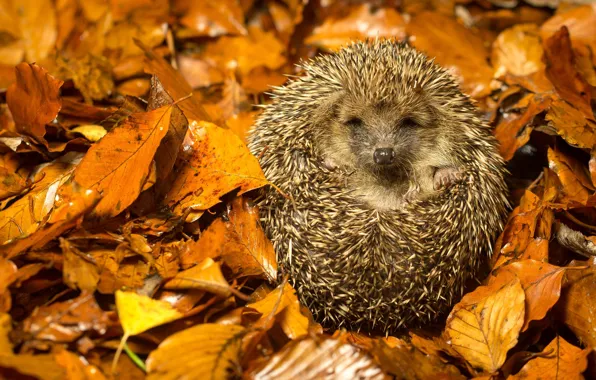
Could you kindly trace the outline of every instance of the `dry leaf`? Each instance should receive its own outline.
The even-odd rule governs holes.
[[[200,324],[170,336],[161,343],[158,348],[149,355],[147,362],[148,379],[177,379],[184,377],[191,379],[221,379],[225,378],[237,369],[243,336],[246,334],[244,327],[236,325]]]
[[[97,267],[93,261],[93,258],[80,251],[74,246],[68,240],[61,238],[60,243],[64,257],[64,265],[63,269],[64,283],[71,288],[76,289],[93,292],[96,288],[100,278]]]
[[[570,144],[581,148],[592,149],[596,144],[596,123],[586,119],[584,115],[578,110],[564,101],[560,100],[554,100],[545,118],[558,134]]]
[[[190,263],[198,257],[202,260],[207,257],[215,258],[222,257],[225,264],[232,269],[237,276],[261,276],[273,282],[277,277],[277,262],[272,243],[268,240],[260,226],[258,209],[250,205],[246,199],[236,198],[228,209],[228,222],[221,219],[216,219],[201,236],[198,242],[194,245],[190,256],[181,257],[183,265]]]
[[[587,357],[591,350],[587,349],[583,350],[570,344],[566,340],[558,336],[542,351],[542,355],[529,361],[518,373],[507,378],[512,380],[519,379],[535,379],[537,380],[547,378],[571,380],[579,380],[584,378],[581,374],[586,370],[588,363]]]
[[[559,189],[559,193],[558,202],[571,206],[587,206],[591,193],[594,193],[594,188],[583,164],[559,151],[555,150],[549,148],[548,152],[549,168],[555,172],[562,185]]]
[[[247,306],[260,312],[262,315],[261,319],[267,319],[274,315],[280,315],[277,319],[283,330],[290,339],[294,339],[308,333],[309,319],[300,313],[300,304],[296,296],[295,290],[287,283],[281,285],[265,297],[265,298],[254,303],[247,304]]]
[[[183,215],[189,207],[194,211],[200,211],[205,210],[220,202],[220,197],[237,188],[241,188],[238,195],[268,184],[256,158],[252,156],[245,144],[235,135],[230,131],[207,122],[191,123],[189,128],[192,145],[191,154],[177,170],[175,179],[164,201],[179,215]]]
[[[491,61],[495,70],[494,76],[498,78],[503,76],[507,73],[517,76],[526,76],[545,69],[542,60],[543,50],[539,35],[539,28],[533,24],[520,24],[501,32],[493,44]]]
[[[9,312],[12,306],[11,295],[8,288],[15,281],[17,277],[17,266],[11,261],[4,258],[0,257],[0,313]]]
[[[596,34],[596,4],[592,4],[570,9],[569,11],[556,14],[547,21],[541,27],[541,34],[544,41],[560,30],[563,25],[566,26],[573,41],[579,43],[584,43],[590,46],[592,51],[596,52],[596,41],[594,37]]]
[[[185,15],[180,20],[180,24],[192,30],[188,31],[183,30],[178,32],[178,36],[183,38],[204,36],[213,37],[228,34],[237,34],[246,35],[247,33],[244,23],[244,13],[237,0],[205,0],[199,3],[194,1],[190,3],[178,0],[174,2],[175,10]]]
[[[337,50],[341,47],[346,45],[352,41],[378,37],[383,38],[395,38],[401,40],[405,40],[405,27],[406,23],[402,15],[392,8],[379,8],[367,3],[352,6],[345,10],[340,17],[330,17],[326,18],[323,24],[315,28],[313,32],[305,41],[305,43],[330,50]]]
[[[389,379],[371,358],[351,345],[343,343],[337,339],[325,338],[306,338],[288,343],[267,362],[255,368],[249,369],[247,378],[265,380],[272,379],[297,379],[306,380],[326,378],[337,378],[354,379],[358,378],[375,379]]]
[[[474,291],[465,295],[461,301],[453,308],[447,320],[445,332],[449,338],[448,344],[473,366],[491,373],[497,371],[505,361],[507,352],[517,344],[519,334],[524,322],[524,292],[519,279],[513,277],[508,283],[496,282],[488,286],[480,286]]]
[[[12,330],[12,319],[9,314],[4,312],[0,312],[0,356],[13,354],[13,345],[10,340],[9,335]]]
[[[6,94],[7,102],[15,122],[18,131],[23,134],[30,136],[40,142],[44,142],[44,136],[46,132],[45,125],[55,119],[62,106],[62,104],[59,94],[63,81],[56,79],[48,74],[46,70],[34,64],[21,63],[15,68],[16,72],[16,82],[9,87]]]
[[[106,217],[118,215],[136,199],[140,193],[149,174],[150,165],[162,139],[168,131],[172,110],[172,106],[165,106],[149,112],[133,114],[120,125],[112,130],[98,143],[89,150],[74,172],[74,180],[83,186],[101,192],[103,196],[93,213],[99,217]]]
[[[219,264],[215,262],[210,258],[206,258],[203,262],[187,270],[179,272],[170,280],[164,284],[164,289],[197,289],[207,291],[218,295],[222,297],[228,297],[231,293],[230,286],[225,279],[221,271]]]

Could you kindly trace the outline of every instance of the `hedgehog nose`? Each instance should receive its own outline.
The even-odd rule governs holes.
[[[391,148],[379,148],[375,150],[373,154],[374,162],[379,165],[388,165],[392,163],[393,163],[395,157],[395,153],[393,149]]]

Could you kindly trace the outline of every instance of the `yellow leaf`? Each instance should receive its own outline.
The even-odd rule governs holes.
[[[518,278],[510,276],[507,283],[495,282],[489,286],[480,286],[474,291],[466,295],[454,308],[448,318],[445,331],[453,348],[473,366],[492,373],[499,369],[505,361],[508,350],[515,346],[518,340],[519,333],[524,323],[525,302],[524,291]]]
[[[225,279],[221,271],[220,265],[210,258],[208,258],[199,264],[187,270],[180,272],[172,279],[165,284],[163,288],[170,289],[198,289],[207,291],[225,297],[229,296],[231,293],[230,287],[228,283]]]
[[[245,331],[244,327],[237,325],[201,324],[177,333],[169,337],[161,343],[157,349],[150,354],[147,360],[148,379],[158,379],[162,380],[183,378],[192,379],[224,379],[229,377],[231,371],[239,366],[239,357],[242,341]]]
[[[118,313],[119,318],[126,336],[136,335],[156,326],[181,318],[184,315],[172,307],[170,303],[163,301],[155,300],[143,295],[139,295],[133,292],[127,292],[118,290],[115,294]]]

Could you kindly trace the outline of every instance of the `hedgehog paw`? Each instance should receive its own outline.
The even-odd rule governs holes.
[[[462,179],[463,177],[462,172],[458,168],[452,167],[444,167],[440,168],[437,168],[435,172],[433,182],[433,186],[434,190],[441,190]]]

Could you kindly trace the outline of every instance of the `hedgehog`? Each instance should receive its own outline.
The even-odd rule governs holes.
[[[299,64],[303,75],[291,79],[285,86],[272,88],[272,103],[263,106],[264,110],[249,133],[249,149],[258,158],[267,179],[276,186],[264,189],[257,201],[262,224],[277,253],[282,273],[287,273],[301,301],[324,327],[390,333],[440,322],[447,311],[463,294],[466,283],[477,278],[480,266],[491,255],[493,242],[502,229],[508,208],[505,165],[489,126],[480,117],[469,96],[462,93],[454,77],[423,54],[406,44],[393,40],[367,40],[351,44],[334,53],[321,55]]]

